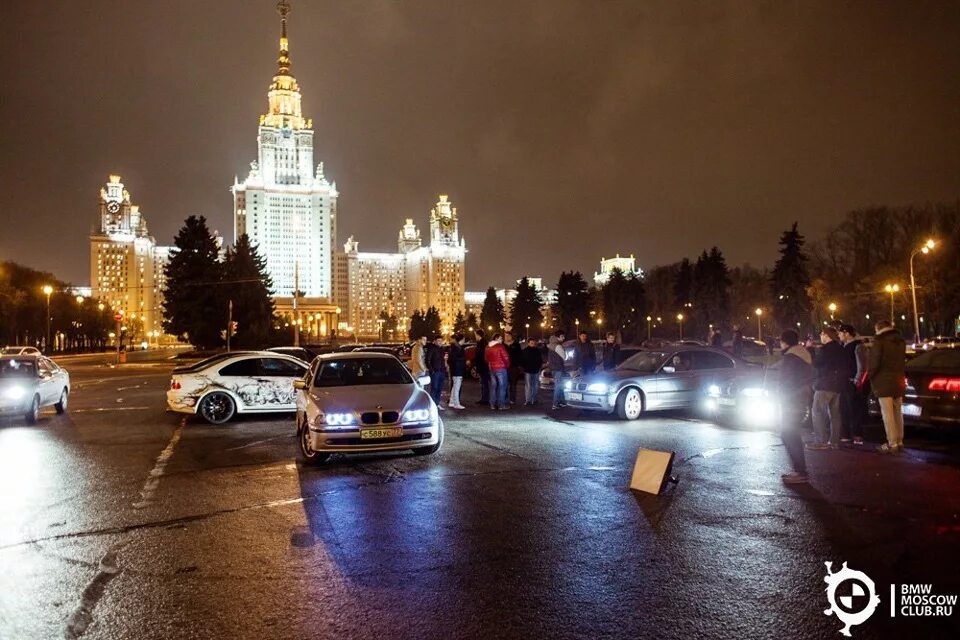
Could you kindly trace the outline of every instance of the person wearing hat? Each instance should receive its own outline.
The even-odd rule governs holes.
[[[866,374],[868,353],[866,345],[859,339],[856,328],[849,324],[844,323],[839,326],[838,331],[848,363],[848,372],[850,380],[841,396],[841,410],[845,433],[857,445],[863,445],[863,425],[867,412],[867,403],[869,392],[869,385]]]
[[[814,359],[815,378],[814,383],[814,397],[812,415],[816,438],[816,442],[806,445],[809,450],[835,449],[839,447],[842,427],[842,418],[840,408],[840,397],[849,380],[847,358],[839,341],[838,331],[831,326],[824,326],[820,338],[822,344]]]

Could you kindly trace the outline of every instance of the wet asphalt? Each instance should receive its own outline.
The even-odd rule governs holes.
[[[885,458],[866,448],[808,453],[812,484],[790,489],[779,481],[788,461],[776,433],[716,424],[680,414],[659,415],[628,423],[566,411],[551,415],[539,408],[494,412],[475,405],[476,384],[466,386],[467,412],[447,413],[444,449],[430,458],[404,454],[339,457],[318,469],[298,463],[292,416],[244,419],[218,427],[165,412],[164,397],[172,364],[160,353],[139,355],[121,367],[106,366],[109,358],[65,359],[75,389],[67,416],[46,412],[34,428],[13,420],[0,421],[0,638],[822,638],[837,637],[842,624],[827,609],[824,561],[849,564],[875,581],[882,603],[871,619],[852,630],[855,638],[958,638],[960,610],[948,618],[889,617],[889,590],[892,583],[930,583],[935,593],[960,594],[960,434],[940,431],[908,431],[906,455]],[[659,496],[634,493],[627,486],[639,447],[676,451],[676,483]]]

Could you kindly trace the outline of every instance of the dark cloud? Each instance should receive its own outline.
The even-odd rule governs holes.
[[[960,195],[960,6],[955,3],[794,2],[429,2],[292,0],[291,54],[307,114],[315,120],[317,156],[341,190],[340,241],[354,233],[365,250],[392,250],[401,220],[412,216],[421,225],[438,192],[449,193],[460,210],[469,247],[468,286],[506,283],[525,272],[554,279],[562,268],[594,269],[601,255],[633,252],[644,266],[670,261],[717,243],[733,262],[771,262],[778,232],[796,218],[810,234],[821,233],[836,215],[857,205],[953,200]],[[121,172],[159,240],[168,242],[187,213],[203,212],[228,239],[232,238],[230,185],[255,156],[256,124],[275,65],[279,23],[271,0],[41,2],[3,2],[0,47],[3,68],[0,119],[3,160],[0,176],[0,255],[87,282],[87,242],[99,186],[109,172]]]

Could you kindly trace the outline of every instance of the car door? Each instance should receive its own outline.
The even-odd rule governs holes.
[[[219,387],[232,392],[242,406],[237,408],[243,411],[257,410],[263,408],[264,402],[261,397],[259,378],[261,371],[259,358],[254,356],[236,360],[220,368],[215,377],[211,376],[215,386],[209,386],[198,390],[198,397],[203,395],[212,389]]]
[[[38,369],[38,390],[41,401],[41,406],[47,406],[59,400],[59,390],[57,387],[57,379],[53,363],[46,358],[41,357],[37,359]]]
[[[715,385],[722,389],[726,389],[736,372],[734,360],[725,354],[704,350],[693,352],[693,367],[695,374],[695,388],[689,402],[697,402],[706,396],[710,387]]]
[[[667,409],[687,406],[692,400],[696,388],[697,374],[693,369],[692,352],[685,350],[674,354],[668,358],[657,374],[656,382],[657,398],[657,408]]]
[[[307,369],[293,360],[276,357],[265,357],[260,359],[260,382],[262,394],[266,402],[263,408],[276,411],[296,411],[296,394],[293,384],[294,380],[305,376]]]

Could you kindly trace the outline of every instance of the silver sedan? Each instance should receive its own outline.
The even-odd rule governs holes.
[[[635,420],[647,411],[700,408],[715,410],[716,394],[737,377],[755,374],[759,367],[732,357],[720,349],[682,345],[665,349],[640,351],[623,362],[614,369],[575,378],[565,382],[564,397],[566,404],[579,409],[615,413],[622,419]]]
[[[436,405],[424,388],[429,382],[428,375],[416,380],[396,357],[389,354],[358,352],[325,354],[315,359],[306,377],[294,383],[298,392],[296,422],[301,456],[308,463],[324,463],[334,452],[353,453],[411,450],[417,455],[429,455],[439,450],[443,441],[443,424]]]
[[[28,424],[36,424],[41,408],[53,405],[58,414],[66,413],[70,391],[70,379],[68,373],[51,360],[42,356],[27,355],[23,356],[0,356],[0,416],[11,415],[22,415]]]

